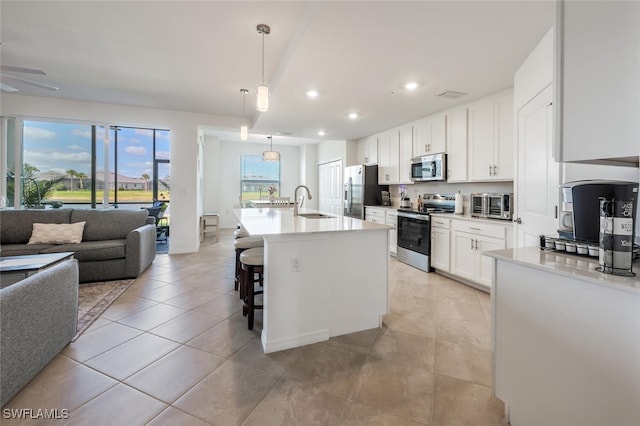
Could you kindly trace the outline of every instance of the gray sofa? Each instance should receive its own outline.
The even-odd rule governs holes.
[[[62,262],[32,276],[0,289],[0,376],[2,382],[0,388],[0,407],[4,406],[17,393],[69,343],[76,333],[78,304],[78,262],[74,259]]]
[[[26,210],[8,210],[0,211],[0,234],[1,256],[9,256],[64,252],[74,252],[79,264],[79,282],[98,281],[138,277],[155,259],[156,228],[154,218],[149,218],[147,209],[129,210],[41,209]],[[82,242],[75,244],[28,244],[33,228],[33,223],[73,223],[85,221]]]

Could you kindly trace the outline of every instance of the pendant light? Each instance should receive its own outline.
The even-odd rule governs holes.
[[[268,151],[264,151],[262,155],[262,157],[263,161],[268,162],[275,162],[280,161],[280,153],[276,151],[273,151],[272,144],[272,136],[268,136],[267,138],[269,139],[270,145],[270,150]]]
[[[269,90],[268,86],[264,82],[264,35],[270,33],[270,27],[265,24],[258,24],[257,29],[258,33],[262,34],[262,84],[257,86],[257,102],[256,107],[258,111],[264,112],[268,111],[269,105]]]
[[[248,125],[246,124],[242,124],[240,128],[240,137],[241,141],[247,141],[248,139]],[[244,118],[245,108],[245,98],[248,91],[247,89],[240,89],[240,90],[243,95],[243,119],[246,120],[246,118]]]

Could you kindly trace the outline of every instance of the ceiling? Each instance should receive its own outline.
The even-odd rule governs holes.
[[[290,135],[296,143],[326,139],[358,139],[512,86],[514,72],[553,24],[554,1],[391,1],[278,1],[82,1],[1,1],[1,64],[44,69],[47,76],[12,74],[60,87],[57,92],[24,84],[11,83],[24,94],[203,113],[251,122],[250,134],[259,134],[260,143],[266,134]],[[257,23],[271,26],[271,34],[265,36],[265,81],[271,88],[270,111],[262,113],[255,111],[255,88],[261,81],[262,36],[256,30]],[[206,127],[206,133],[237,140],[237,129]],[[468,94],[458,99],[447,99],[436,96],[448,89]],[[418,83],[418,88],[409,92],[403,85],[410,80]],[[310,88],[320,92],[315,100],[305,94]],[[241,87],[249,90],[244,111]],[[353,121],[346,115],[356,111],[360,116]],[[318,130],[326,130],[326,137],[318,137]]]

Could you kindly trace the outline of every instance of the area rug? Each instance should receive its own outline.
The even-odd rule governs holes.
[[[75,341],[84,331],[90,327],[93,323],[135,280],[131,279],[119,280],[82,284],[79,285],[78,312],[77,332],[72,341]]]

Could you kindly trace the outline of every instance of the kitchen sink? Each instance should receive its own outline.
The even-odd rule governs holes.
[[[315,219],[326,218],[332,218],[336,216],[333,216],[320,213],[299,213],[299,216],[307,218]]]

